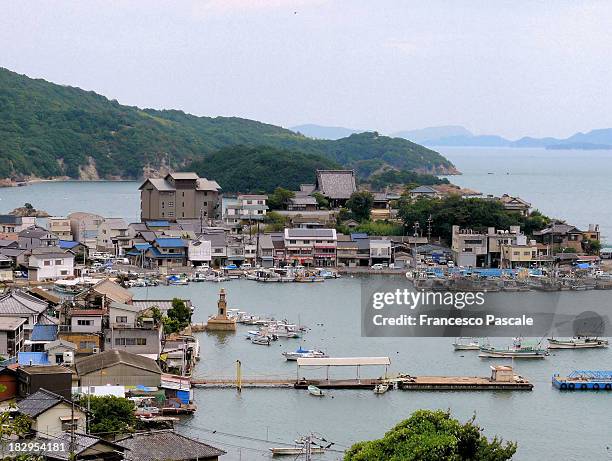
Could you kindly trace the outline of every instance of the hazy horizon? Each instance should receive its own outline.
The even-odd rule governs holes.
[[[607,77],[612,74],[612,28],[612,3],[596,0],[581,2],[482,1],[383,2],[311,0],[211,0],[207,1],[157,2],[126,1],[110,5],[105,2],[5,2],[0,5],[4,26],[0,31],[1,66],[32,77],[92,90],[125,104],[143,107],[178,109],[197,115],[244,117],[287,127],[314,124],[390,133],[443,125],[462,125],[476,134],[497,134],[514,140],[524,136],[565,138],[579,131],[612,127],[612,93],[608,89]]]

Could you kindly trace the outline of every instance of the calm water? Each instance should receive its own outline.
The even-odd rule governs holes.
[[[268,455],[264,452],[275,443],[212,434],[211,430],[262,439],[290,442],[299,434],[315,431],[341,446],[348,446],[358,440],[376,438],[418,408],[449,409],[462,421],[474,415],[490,436],[497,434],[520,443],[516,460],[554,459],[573,460],[586,459],[610,459],[606,446],[612,446],[612,433],[608,424],[612,410],[612,402],[606,393],[562,393],[551,387],[550,379],[554,372],[566,373],[579,368],[594,369],[609,368],[612,352],[608,350],[559,351],[543,361],[514,362],[518,371],[536,384],[533,392],[411,392],[393,391],[378,397],[370,391],[332,391],[323,399],[313,398],[304,391],[289,389],[245,389],[240,395],[232,390],[195,389],[199,409],[193,417],[182,421],[181,429],[218,445],[230,452],[228,459],[259,459]],[[135,290],[139,297],[180,296],[191,298],[196,305],[195,320],[202,321],[215,312],[218,289],[223,285],[228,292],[229,305],[251,313],[264,314],[301,322],[311,328],[304,338],[304,346],[320,347],[333,356],[391,356],[393,370],[412,374],[486,376],[492,362],[480,359],[475,352],[454,353],[451,338],[365,338],[360,336],[360,278],[343,278],[319,284],[282,284],[271,286],[245,280],[218,284],[203,283],[180,287],[160,287]],[[234,377],[236,359],[242,360],[244,376],[295,377],[296,366],[283,360],[280,352],[296,349],[302,340],[280,340],[269,347],[253,345],[243,337],[249,327],[241,326],[236,334],[200,333],[202,357],[194,375]],[[580,304],[581,309],[610,302],[608,293],[601,291],[562,294],[568,303]],[[384,370],[374,367],[362,370],[362,376],[379,376]],[[324,369],[299,374],[324,378]],[[334,376],[354,377],[354,370],[343,370]],[[508,293],[520,302],[521,296],[535,295],[528,293]],[[341,454],[328,454],[325,459],[341,459]],[[495,342],[507,344],[503,339]]]
[[[440,152],[452,161],[462,171],[463,175],[449,177],[452,183],[488,194],[500,195],[506,193],[519,196],[547,215],[564,219],[580,228],[586,229],[590,223],[599,223],[605,240],[611,242],[612,235],[612,208],[607,205],[612,193],[612,151],[607,150],[587,151],[573,150],[561,151],[538,149],[487,148],[440,148]]]

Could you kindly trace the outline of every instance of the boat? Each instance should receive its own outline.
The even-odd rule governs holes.
[[[479,338],[465,337],[458,337],[453,344],[454,350],[457,351],[475,350],[479,350],[481,345],[481,341]]]
[[[295,456],[306,453],[306,450],[304,446],[298,446],[294,447],[277,447],[269,448],[273,456],[291,456],[291,455]],[[321,447],[311,447],[310,450],[311,454],[321,454],[325,452],[325,449]]]
[[[280,338],[300,338],[301,334],[299,333],[299,329],[297,325],[284,323],[285,322],[275,322],[277,323],[272,323],[267,326],[269,333],[275,335]]]
[[[521,338],[515,338],[512,346],[509,346],[505,348],[497,348],[491,345],[484,345],[479,348],[479,357],[484,358],[537,358],[539,359],[544,358],[549,355],[548,349],[540,347],[539,344],[525,344]]]
[[[319,388],[318,387],[313,385],[309,385],[307,389],[310,395],[321,397],[325,395],[323,391]]]
[[[388,391],[389,387],[389,385],[387,384],[377,384],[374,388],[374,393],[377,394],[383,394]]]
[[[167,281],[168,285],[188,285],[189,281],[187,277],[175,275],[170,275],[172,276],[167,277]]]
[[[548,338],[549,349],[575,349],[598,348],[603,348],[608,347],[609,343],[607,339],[599,339],[595,337],[581,336],[577,336],[567,339],[562,339]]]
[[[294,281],[300,283],[310,283],[323,282],[325,279],[322,277],[314,275],[304,275],[302,276],[297,276]]]
[[[294,352],[283,352],[282,354],[287,361],[295,361],[299,358],[326,358],[329,356],[323,352],[319,350],[311,349],[303,349],[300,347]]]
[[[567,390],[571,391],[576,390],[603,390],[608,391],[612,390],[612,371],[608,370],[575,370],[566,377],[562,377],[558,374],[554,374],[552,378],[552,385],[561,390]]]
[[[253,344],[260,345],[265,345],[270,346],[272,339],[271,337],[262,335],[255,335],[250,337],[250,339]]]

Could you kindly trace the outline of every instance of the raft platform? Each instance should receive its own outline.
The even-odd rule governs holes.
[[[553,375],[552,380],[552,385],[557,388],[564,391],[587,390],[598,391],[596,390],[608,391],[612,391],[612,370],[575,370],[566,377],[562,377],[558,374]]]

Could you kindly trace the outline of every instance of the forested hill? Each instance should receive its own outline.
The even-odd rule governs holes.
[[[334,141],[312,139],[277,126],[235,117],[199,117],[172,110],[155,110],[126,106],[95,93],[31,78],[0,68],[0,178],[56,177],[61,176],[86,179],[107,178],[140,178],[148,171],[165,167],[179,169],[227,147],[239,145],[250,147],[268,146],[279,149],[321,156],[345,167],[354,168],[365,175],[385,166],[399,169],[438,173],[454,173],[454,167],[448,160],[436,152],[406,140],[381,136],[375,133],[361,133]]]

